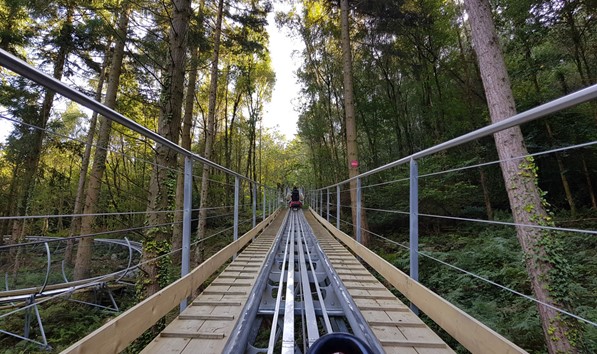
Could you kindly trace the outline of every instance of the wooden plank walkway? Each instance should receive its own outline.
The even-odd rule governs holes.
[[[331,263],[363,315],[387,353],[413,354],[454,353],[452,349],[401,301],[382,284],[335,238],[309,213],[305,213],[308,222]]]
[[[245,304],[265,259],[284,218],[283,212],[278,217],[194,300],[189,307],[165,328],[163,332],[144,349],[141,353],[221,353]],[[382,344],[387,353],[423,354],[440,353],[455,353],[403,303],[386,288],[339,242],[309,213],[304,213],[327,256],[365,318]]]
[[[221,353],[235,324],[245,304],[268,252],[271,247],[284,218],[284,213],[280,213],[276,219],[241,253],[228,266],[182,313],[165,328],[163,332],[140,353]]]

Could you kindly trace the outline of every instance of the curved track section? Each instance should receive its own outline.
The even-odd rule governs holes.
[[[0,327],[0,333],[39,345],[50,350],[45,333],[42,320],[37,306],[40,299],[55,296],[68,296],[70,301],[82,303],[118,313],[119,309],[109,286],[107,282],[119,282],[137,265],[132,265],[134,251],[141,254],[142,250],[142,243],[122,239],[95,239],[94,242],[112,244],[128,248],[128,266],[123,270],[91,278],[74,281],[69,281],[66,275],[63,261],[61,267],[63,282],[48,284],[48,280],[51,272],[52,254],[48,243],[64,240],[56,237],[30,236],[26,238],[31,242],[22,245],[41,244],[45,247],[47,260],[45,279],[40,286],[8,290],[8,272],[5,276],[6,291],[0,291],[0,310],[12,310],[2,315],[6,316],[24,312],[24,330],[23,335],[8,331]],[[97,293],[105,293],[110,301],[110,306],[103,305],[70,298],[74,292],[91,290]],[[40,333],[41,341],[32,339],[31,332],[32,320],[36,321]]]
[[[61,293],[72,292],[105,283],[109,281],[119,280],[132,270],[132,261],[133,251],[141,255],[142,249],[142,243],[125,239],[106,239],[96,238],[93,242],[119,245],[129,249],[129,256],[127,269],[95,277],[73,281],[69,281],[64,274],[64,268],[62,269],[64,282],[53,284],[43,284],[37,287],[23,288],[11,290],[0,291],[0,304],[28,300],[31,296],[40,297],[53,296]],[[63,240],[57,237],[34,236],[30,236],[26,238],[32,242],[41,243],[45,243],[48,256],[48,262],[47,273],[50,271],[51,253],[48,246],[48,242],[53,242]],[[49,272],[46,275],[46,282],[49,275]],[[26,243],[22,245],[30,245]]]

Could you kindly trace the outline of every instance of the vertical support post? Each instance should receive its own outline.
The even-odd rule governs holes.
[[[361,178],[357,178],[356,181],[356,239],[358,243],[362,243],[361,217]]]
[[[323,216],[323,189],[320,189],[319,192],[319,215]]]
[[[263,191],[262,190],[263,195],[262,206],[262,219],[264,220],[266,217],[266,206],[267,200],[266,195],[266,191],[265,187],[262,187]]]
[[[256,183],[253,182],[252,185],[253,186],[252,193],[252,197],[253,201],[252,206],[252,227],[255,228],[256,224],[256,220],[257,200],[257,187]]]
[[[183,187],[183,217],[182,240],[181,276],[182,277],[189,273],[190,263],[190,251],[191,229],[192,190],[192,158],[185,156]],[[179,307],[181,312],[185,310],[187,306],[187,299],[183,299],[181,302]]]
[[[30,334],[31,320],[31,308],[27,308],[25,311],[25,317],[24,332],[24,336],[25,338],[29,338]],[[35,300],[34,299],[33,294],[27,302],[27,305],[33,304]],[[37,305],[33,305],[34,307]]]
[[[340,218],[341,214],[340,195],[340,185],[337,185],[336,188],[336,200],[337,204],[336,217],[336,228],[340,230]]]
[[[416,160],[412,159],[410,161],[410,214],[409,218],[410,224],[410,234],[409,238],[410,248],[410,276],[413,280],[418,281],[418,241],[419,236],[418,223],[418,168]],[[411,303],[410,308],[418,315],[418,310],[415,305]]]
[[[330,191],[328,187],[326,190],[327,194],[326,197],[326,208],[327,220],[329,223],[330,219]]]
[[[238,238],[239,224],[239,210],[240,188],[240,178],[237,176],[235,176],[235,184],[234,205],[234,224],[233,239],[235,242]]]

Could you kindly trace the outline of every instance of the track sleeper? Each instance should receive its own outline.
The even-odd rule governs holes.
[[[223,333],[206,333],[196,332],[198,333],[190,332],[171,332],[163,331],[160,335],[161,337],[172,338],[179,338],[202,339],[223,339],[226,335]]]
[[[241,306],[242,304],[241,302],[237,301],[204,301],[198,300],[200,301],[196,301],[192,302],[192,306]]]
[[[234,319],[234,315],[188,315],[182,314],[178,316],[179,321],[180,320],[201,320],[226,321],[230,321]]]

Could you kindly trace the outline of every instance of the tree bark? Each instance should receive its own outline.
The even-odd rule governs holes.
[[[85,216],[82,217],[81,222],[80,235],[90,235],[93,231],[95,219],[93,215],[96,211],[97,205],[100,195],[102,179],[106,168],[107,150],[109,146],[111,131],[112,121],[104,117],[100,117],[100,124],[97,143],[85,198],[84,211]],[[129,18],[129,5],[125,3],[118,21],[118,31],[111,63],[104,105],[110,108],[115,107],[120,77]],[[88,278],[90,274],[93,238],[89,237],[79,239],[75,264],[74,279],[76,280]]]
[[[15,164],[12,170],[13,177],[10,184],[8,195],[8,200],[10,201],[14,200],[18,192],[19,178],[17,178],[17,174],[19,170],[19,165]],[[12,230],[12,226],[14,221],[9,219],[5,219],[0,221],[0,245],[4,245],[4,236],[7,235],[9,230]],[[10,216],[15,215],[16,209],[16,203],[8,203],[3,216]]]
[[[153,260],[158,256],[168,253],[172,230],[171,223],[173,218],[171,214],[162,212],[173,208],[176,190],[176,177],[177,157],[176,152],[159,143],[156,147],[155,164],[153,168],[149,190],[149,204],[147,210],[146,224],[152,227],[144,232],[142,267],[144,274],[144,295],[149,296],[159,291],[161,287],[165,286],[167,267],[165,262]],[[167,68],[162,86],[161,99],[161,111],[158,123],[158,134],[178,145],[180,134],[183,97],[188,26],[191,13],[191,0],[172,0],[172,25],[169,32],[169,51]]]
[[[17,196],[17,206],[15,209],[18,215],[24,216],[28,214],[32,195],[34,189],[39,167],[43,145],[46,133],[45,131],[51,112],[55,95],[54,91],[46,89],[40,112],[37,121],[33,124],[39,127],[31,133],[33,137],[31,149],[23,165],[24,169],[19,180],[20,185],[20,195]],[[69,4],[66,12],[65,19],[60,30],[58,41],[60,44],[57,50],[56,58],[53,69],[53,77],[58,80],[62,79],[65,65],[68,55],[72,50],[72,40],[71,35],[73,30],[72,26],[74,13],[74,4]],[[24,241],[26,230],[26,219],[18,219],[13,221],[12,226],[11,238],[13,243],[20,243]],[[15,275],[20,267],[20,259],[22,248],[19,247],[16,252],[13,271]]]
[[[498,122],[516,114],[515,105],[508,75],[493,21],[490,6],[488,0],[464,0],[471,25],[473,42],[480,66],[481,75],[487,98],[492,123]],[[547,224],[550,219],[545,209],[537,182],[536,169],[531,158],[517,158],[528,154],[520,128],[515,127],[494,134],[502,171],[514,219],[517,224]],[[559,307],[563,307],[563,300],[558,298],[558,293],[561,289],[553,290],[552,275],[558,269],[558,265],[554,260],[554,255],[558,251],[548,246],[555,240],[550,239],[551,233],[541,229],[517,226],[517,236],[525,255],[526,266],[537,301]],[[539,304],[538,308],[549,353],[568,353],[576,351],[568,336],[573,334],[574,327],[563,318],[561,314],[549,307]],[[564,280],[559,278],[560,283]]]
[[[85,190],[91,155],[92,145],[96,132],[96,128],[98,117],[97,112],[93,112],[91,119],[89,129],[86,140],[85,148],[81,163],[80,173],[77,186],[77,192],[74,203],[73,214],[77,215],[82,213],[84,209]],[[106,50],[104,61],[99,74],[98,83],[95,100],[101,102],[106,71],[110,59],[109,50]],[[68,265],[72,265],[74,243],[74,239],[69,239],[66,246],[64,260]],[[72,220],[69,236],[75,236],[80,234],[81,228],[81,217],[75,216]],[[111,47],[109,42],[106,48]]]
[[[211,160],[214,141],[215,129],[216,104],[218,79],[218,68],[221,32],[224,1],[219,0],[214,35],[214,44],[211,69],[210,74],[210,89],[208,107],[208,118],[204,133],[205,135],[205,148],[203,157],[209,160]],[[197,233],[197,238],[200,243],[196,249],[195,260],[197,264],[203,263],[203,245],[201,242],[205,237],[206,220],[208,203],[207,201],[209,186],[210,168],[207,164],[203,166],[201,191],[200,196],[200,200],[199,221]]]
[[[575,203],[566,174],[565,173],[565,169],[561,154],[559,152],[555,152],[555,156],[558,166],[560,176],[567,201],[569,205],[572,217],[575,217],[577,213]],[[548,134],[549,138],[553,143],[554,139],[553,132],[548,122],[545,124]]]
[[[345,124],[346,128],[347,162],[348,166],[349,178],[355,177],[359,174],[358,165],[358,153],[357,136],[354,103],[352,68],[352,61],[350,43],[349,24],[348,20],[349,16],[348,0],[341,0],[341,25],[342,45],[343,67],[344,93]],[[350,187],[352,218],[354,234],[356,237],[357,231],[356,227],[357,213],[357,200],[356,179],[350,182]],[[369,242],[369,237],[366,213],[365,213],[363,197],[361,200],[361,222],[362,236],[361,241],[364,246],[368,246]],[[353,167],[353,160],[357,165]]]
[[[482,188],[485,206],[488,220],[492,220],[494,219],[494,215],[492,206],[491,201],[490,194],[487,183],[487,179],[485,171],[484,172],[483,167],[479,167],[480,183]]]
[[[591,174],[589,172],[584,154],[581,154],[582,163],[583,169],[583,173],[585,177],[587,183],[587,187],[590,197],[591,201],[592,209],[597,209],[597,199],[595,195],[591,178]]]
[[[181,138],[181,146],[190,151],[192,138],[191,133],[193,122],[193,110],[195,98],[196,86],[198,71],[198,50],[196,47],[191,50],[190,64],[191,63],[188,80],[188,85],[185,100],[183,122]],[[174,251],[182,248],[183,213],[184,191],[184,174],[179,172],[177,179],[176,200],[176,204],[174,218],[174,228],[172,242],[172,247]],[[179,264],[181,261],[182,252],[175,252],[173,255],[173,264]],[[179,156],[178,166],[179,170],[184,170],[185,160],[184,156]]]

